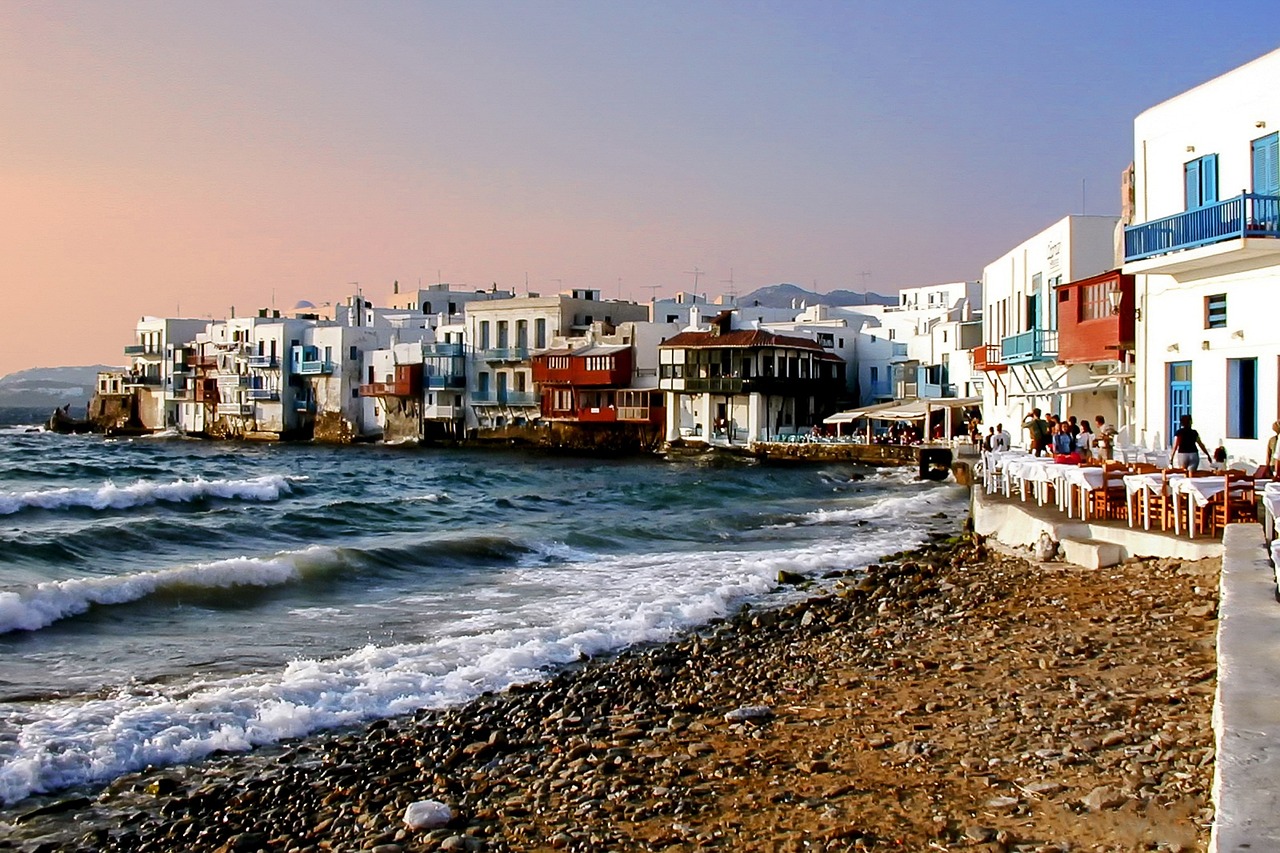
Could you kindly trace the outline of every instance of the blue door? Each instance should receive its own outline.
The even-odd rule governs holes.
[[[1190,361],[1168,363],[1168,400],[1169,422],[1168,440],[1171,441],[1173,433],[1177,430],[1181,415],[1191,415],[1192,366]]]

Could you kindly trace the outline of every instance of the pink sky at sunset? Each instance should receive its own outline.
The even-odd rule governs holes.
[[[732,271],[738,293],[783,281],[824,289],[878,289],[980,277],[982,265],[1066,213],[1117,213],[1119,173],[1131,158],[1131,121],[1140,110],[1277,46],[1253,24],[1270,6],[1246,2],[1206,38],[1191,4],[1088,2],[1053,12],[1020,4],[513,2],[333,3],[0,3],[0,293],[0,374],[37,366],[120,362],[140,315],[207,316],[343,298],[356,282],[376,302],[398,280],[517,288],[592,287],[638,300],[692,288],[695,266],[714,293]],[[1133,39],[1133,20],[1145,23],[1145,39]]]

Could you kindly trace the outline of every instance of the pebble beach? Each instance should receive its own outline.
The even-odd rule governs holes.
[[[1104,570],[1029,561],[963,537],[886,558],[865,572],[830,573],[807,600],[777,609],[747,609],[678,641],[578,663],[548,679],[454,709],[380,721],[364,729],[312,737],[246,756],[222,756],[192,767],[130,774],[99,792],[53,800],[17,816],[0,846],[29,851],[395,851],[992,850],[1205,850],[1212,821],[1214,646],[1220,561],[1135,560]],[[443,826],[409,826],[405,813],[424,800],[448,807]]]

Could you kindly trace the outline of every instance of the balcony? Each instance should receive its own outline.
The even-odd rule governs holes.
[[[952,398],[957,396],[955,384],[946,383],[928,383],[922,382],[917,384],[917,395],[920,399]]]
[[[1280,197],[1244,193],[1239,196],[1155,220],[1126,227],[1124,274],[1166,274],[1188,279],[1250,269],[1280,263]]]
[[[893,397],[893,382],[888,379],[871,380],[868,384],[869,393],[874,397]]]
[[[279,391],[275,389],[257,388],[248,388],[245,393],[246,399],[257,401],[277,401],[281,398]]]
[[[316,411],[316,404],[314,400],[303,398],[295,398],[292,407],[295,412],[306,414],[314,414]]]
[[[891,361],[900,361],[909,359],[908,350],[908,345],[904,342],[894,342],[891,349],[890,358]]]
[[[443,420],[450,421],[463,419],[465,415],[465,411],[462,406],[444,405],[434,405],[424,407],[423,414],[423,420]]]
[[[445,374],[438,375],[429,375],[424,377],[424,381],[426,388],[435,390],[446,389],[462,389],[466,387],[466,376],[462,374],[451,375]]]
[[[276,355],[249,355],[248,360],[249,367],[260,369],[279,369],[279,361]]]
[[[252,404],[242,403],[237,402],[231,403],[221,402],[217,404],[216,411],[217,415],[222,416],[244,417],[252,415],[254,408]]]
[[[454,358],[461,357],[465,354],[462,343],[438,343],[424,346],[423,353],[423,358]]]
[[[191,369],[206,370],[210,370],[216,368],[217,363],[216,358],[212,356],[192,354],[185,357],[186,366]]]
[[[317,360],[300,360],[293,362],[293,373],[297,375],[328,375],[333,372],[334,366],[332,362],[325,360],[315,359]]]
[[[221,372],[216,375],[216,381],[220,387],[230,388],[248,387],[248,376],[233,372]]]
[[[1001,346],[993,344],[982,344],[972,349],[972,363],[974,371],[979,372],[987,371],[998,372],[1004,371],[1008,368],[1002,361]]]
[[[481,354],[482,359],[488,362],[518,362],[527,360],[529,356],[529,347],[499,347],[484,349]]]
[[[398,382],[380,382],[363,384],[359,388],[359,396],[364,397],[412,397],[417,395],[413,382],[407,381]]]
[[[475,405],[539,406],[538,396],[531,392],[501,391],[489,391],[474,391],[470,396],[470,402]]]
[[[1058,350],[1058,334],[1056,330],[1034,329],[1003,338],[1001,345],[1001,362],[1006,365],[1054,361]]]
[[[124,387],[158,387],[162,385],[161,377],[143,374],[126,374],[124,377]]]

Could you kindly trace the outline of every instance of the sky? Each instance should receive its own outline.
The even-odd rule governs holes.
[[[1274,3],[1240,0],[1225,15],[1191,2],[1013,2],[608,0],[424,0],[420,2],[0,1],[0,375],[35,366],[121,363],[140,316],[212,317],[342,299],[358,289],[378,305],[395,282],[552,293],[579,287],[641,301],[685,291],[742,293],[782,281],[825,292],[841,288],[892,293],[901,287],[980,278],[983,266],[1066,214],[1118,214],[1120,173],[1132,159],[1132,121],[1139,112],[1280,46]]]

